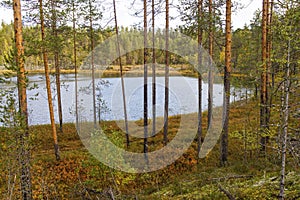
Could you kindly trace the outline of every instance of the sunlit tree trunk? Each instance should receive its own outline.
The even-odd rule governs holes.
[[[148,1],[144,0],[144,62],[143,60],[144,64],[144,153],[146,162],[148,163],[148,122],[148,99],[147,94],[148,96],[147,88],[148,68],[147,70],[148,55],[147,48],[146,50],[147,44],[147,2]]]
[[[128,148],[130,144],[129,137],[128,124],[127,113],[126,100],[125,89],[123,69],[121,57],[120,45],[119,38],[119,33],[118,28],[117,17],[116,4],[115,0],[113,0],[114,13],[115,27],[116,35],[117,39],[117,43],[118,59],[119,64],[120,68],[121,83],[122,89],[123,104],[124,112],[125,125],[126,135],[126,142]]]
[[[165,40],[165,97],[164,116],[164,144],[166,145],[168,141],[168,136],[167,138],[168,130],[168,126],[169,108],[169,50],[168,52],[169,48],[169,0],[166,0],[166,23],[165,27],[166,31]]]
[[[26,82],[26,74],[24,64],[24,52],[22,32],[22,21],[21,8],[21,4],[20,0],[13,0],[14,21],[15,43],[17,54],[16,53],[17,75],[18,90],[19,108],[21,116],[21,125],[24,130],[20,136],[20,158],[19,160],[21,168],[21,181],[20,179],[22,198],[24,200],[28,200],[32,199],[32,190],[30,170],[30,152],[28,148],[29,133],[28,126],[28,116],[27,105]]]
[[[274,4],[273,0],[270,0],[268,8],[268,12],[267,29],[267,70],[268,68],[267,75],[267,85],[268,85],[270,89],[267,100],[267,124],[269,124],[270,120],[272,104],[272,92],[274,88],[274,82],[275,76],[274,71],[272,65],[272,34],[273,8],[273,4]],[[271,79],[270,77],[271,74]]]
[[[54,59],[55,71],[57,95],[58,114],[59,118],[59,127],[61,133],[63,130],[63,121],[62,106],[61,95],[60,76],[59,56],[59,54],[58,49],[54,47]],[[56,0],[51,0],[52,18],[52,31],[55,38],[57,38],[58,37],[57,26],[56,5]],[[53,43],[56,44],[56,42]]]
[[[46,82],[47,93],[49,110],[51,124],[53,137],[54,141],[54,148],[55,152],[56,160],[60,160],[59,146],[58,143],[57,133],[55,125],[54,115],[52,99],[51,88],[50,78],[49,74],[48,57],[46,52],[45,47],[42,47],[43,56],[45,72]],[[42,41],[45,41],[45,27],[44,22],[43,5],[42,0],[39,0],[39,9],[40,15],[41,31]]]
[[[198,0],[198,120],[197,139],[198,144],[197,151],[198,155],[199,155],[201,147],[202,127],[202,76],[200,72],[201,67],[202,63],[202,50],[203,30],[203,24],[202,26],[203,20],[203,0]]]
[[[225,59],[224,80],[224,103],[223,109],[224,115],[224,122],[223,129],[221,137],[221,163],[223,166],[226,164],[228,155],[228,129],[229,121],[230,101],[230,83],[231,63],[231,45],[232,41],[231,24],[231,0],[226,0],[226,38],[225,55]]]
[[[267,79],[268,75],[267,74],[268,70],[267,59],[267,30],[268,10],[268,0],[263,0],[262,27],[262,64],[261,81],[260,102],[261,103],[260,108],[260,127],[263,134],[265,133],[268,127],[267,120],[267,100],[268,96],[267,83]],[[267,137],[262,135],[261,139],[261,149],[264,153],[266,150]]]
[[[211,123],[212,116],[213,98],[213,79],[212,64],[213,54],[213,0],[209,0],[209,54],[211,57],[209,65],[208,84],[208,113],[207,117],[208,117],[207,126],[209,129],[209,127]]]

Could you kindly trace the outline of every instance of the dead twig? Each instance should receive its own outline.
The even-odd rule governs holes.
[[[208,179],[208,181],[212,181],[221,182],[226,180],[235,179],[250,178],[254,177],[252,176],[254,175],[232,175],[234,176],[221,177]]]
[[[229,200],[235,200],[235,198],[229,191],[224,188],[218,183],[218,187],[220,190],[222,192],[227,196]]]

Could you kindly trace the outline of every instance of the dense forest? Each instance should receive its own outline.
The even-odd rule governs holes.
[[[261,0],[260,9],[255,12],[251,21],[242,28],[234,29],[232,25],[232,15],[243,7],[242,2],[227,0],[181,0],[172,2],[159,0],[127,1],[139,22],[135,26],[125,27],[117,25],[122,15],[117,1],[77,0],[10,0],[1,2],[0,6],[13,11],[13,22],[1,23],[0,32],[0,138],[0,195],[2,199],[206,199],[300,199],[300,2],[296,0]],[[172,76],[188,77],[198,82],[193,89],[197,91],[197,112],[172,115]],[[120,80],[119,105],[111,105],[122,109],[123,120],[104,120],[101,115],[107,110],[101,90],[110,84],[111,77]],[[40,107],[40,113],[50,119],[50,124],[30,125],[30,100],[38,102],[39,91],[32,95],[31,91],[39,87],[36,81],[29,81],[32,75],[40,76],[45,85],[41,90],[46,90],[47,107]],[[126,78],[141,77],[143,117],[135,122],[129,119],[129,100],[126,88],[131,86]],[[66,87],[61,74],[71,74],[74,90],[67,101],[74,101],[74,108],[68,108],[74,117],[73,123],[66,122],[62,92]],[[216,106],[214,93],[216,83],[222,86],[222,105]],[[174,26],[174,17],[170,13],[170,8],[175,9],[182,24]],[[163,98],[163,116],[158,115],[158,99]],[[156,23],[163,15],[165,27],[156,28]],[[82,77],[89,81],[86,87],[79,86]],[[246,91],[236,100],[236,88]],[[162,93],[159,87],[158,77],[164,81]],[[111,16],[108,23],[105,17],[108,12]],[[85,102],[86,95],[90,95],[90,101]],[[87,111],[82,107],[91,104]]]

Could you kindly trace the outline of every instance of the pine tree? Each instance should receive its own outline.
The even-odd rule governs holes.
[[[117,41],[116,42],[117,49],[118,55],[118,60],[120,68],[121,85],[122,89],[123,104],[124,112],[125,125],[126,137],[126,142],[128,148],[130,144],[129,136],[128,123],[127,113],[126,100],[125,87],[123,69],[121,57],[120,43],[118,26],[117,19],[116,3],[115,0],[113,0],[114,13],[115,27]]]
[[[168,136],[167,138],[168,130],[169,104],[169,0],[166,0],[165,9],[166,7],[166,16],[165,21],[166,19],[165,30],[165,97],[164,116],[164,144],[166,145],[168,141]]]
[[[230,83],[231,63],[231,40],[232,36],[231,29],[231,0],[226,0],[226,37],[225,58],[224,79],[224,90],[225,88],[224,95],[224,104],[223,109],[224,115],[224,122],[223,129],[221,137],[221,163],[223,166],[226,164],[228,155],[228,134],[230,103]]]
[[[208,111],[207,118],[208,116],[207,125],[208,130],[211,124],[212,115],[213,101],[213,75],[212,68],[213,62],[212,64],[213,56],[213,45],[214,41],[213,28],[214,23],[213,22],[213,0],[209,0],[209,26],[208,24],[209,28],[209,54],[211,58],[210,61],[209,65],[208,82]]]
[[[14,20],[15,43],[17,54],[16,53],[17,75],[18,91],[19,107],[21,118],[21,128],[24,130],[20,136],[20,157],[19,161],[21,166],[21,191],[23,200],[28,200],[32,199],[32,191],[30,169],[30,152],[28,148],[29,135],[28,122],[27,100],[26,87],[27,84],[26,79],[26,73],[24,65],[24,52],[22,30],[22,21],[21,8],[21,4],[20,0],[13,0]]]
[[[198,123],[197,136],[198,146],[197,151],[198,155],[199,155],[201,147],[202,127],[202,75],[200,72],[200,71],[202,64],[202,50],[203,30],[203,24],[202,26],[203,20],[203,0],[198,0]]]
[[[147,89],[148,83],[147,85],[148,73],[147,64],[148,60],[147,41],[147,27],[148,29],[147,22],[147,0],[144,0],[144,64],[143,62],[144,66],[144,153],[146,162],[148,165],[148,95]]]
[[[63,132],[63,121],[62,106],[61,93],[60,74],[59,54],[59,47],[58,49],[55,41],[54,41],[55,46],[54,51],[54,60],[55,70],[56,84],[57,102],[58,110],[59,122],[59,126],[60,132]],[[58,40],[58,34],[57,25],[58,21],[57,16],[57,0],[51,0],[50,5],[51,3],[51,22],[52,32],[54,39],[55,40]]]
[[[267,51],[268,46],[267,45],[267,31],[268,11],[268,5],[269,1],[267,0],[263,0],[262,24],[262,64],[261,81],[260,102],[260,127],[263,135],[264,134],[265,134],[268,128],[267,112],[268,92],[267,84],[268,78]],[[262,136],[261,139],[261,149],[264,153],[266,150],[267,136]]]
[[[48,58],[48,56],[45,47],[42,47],[43,58],[45,71],[46,85],[47,91],[48,103],[50,119],[52,130],[53,137],[54,141],[54,148],[55,152],[56,160],[60,160],[60,155],[58,141],[56,128],[55,124],[53,107],[51,90],[51,86],[49,73]],[[43,4],[42,0],[39,0],[39,5],[41,33],[41,37],[43,42],[45,41],[45,36],[46,38],[45,31],[44,19],[43,8]]]
[[[156,133],[156,58],[155,41],[155,4],[155,0],[152,0],[152,135],[153,137]]]

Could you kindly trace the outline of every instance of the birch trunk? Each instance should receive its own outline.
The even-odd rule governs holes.
[[[282,146],[282,167],[281,171],[280,188],[279,199],[283,200],[285,196],[284,194],[285,184],[286,159],[287,147],[288,126],[289,112],[289,98],[291,81],[290,80],[290,43],[291,41],[289,39],[288,46],[288,54],[286,70],[285,78],[284,91],[284,96],[285,94],[284,100],[283,111],[282,130],[283,137]]]

